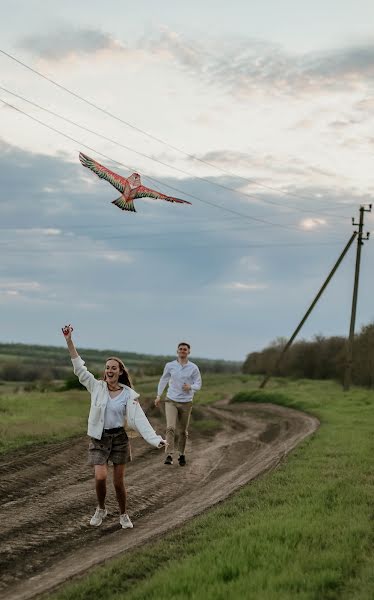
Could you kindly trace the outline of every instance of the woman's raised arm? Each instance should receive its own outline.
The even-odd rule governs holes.
[[[62,328],[62,332],[65,338],[70,355],[71,358],[78,358],[78,353],[73,342],[72,337],[73,328],[71,324],[67,325]]]

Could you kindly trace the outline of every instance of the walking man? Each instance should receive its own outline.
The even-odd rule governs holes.
[[[185,451],[186,443],[188,436],[188,428],[192,407],[194,393],[200,390],[202,383],[200,371],[196,364],[188,360],[190,352],[190,345],[185,342],[178,343],[177,354],[177,360],[166,363],[163,374],[160,379],[158,386],[157,396],[154,403],[156,407],[160,405],[161,397],[165,387],[169,384],[165,403],[166,425],[166,438],[168,454],[164,462],[168,465],[173,464],[174,442],[176,431],[178,435],[179,466],[183,466],[186,464]]]

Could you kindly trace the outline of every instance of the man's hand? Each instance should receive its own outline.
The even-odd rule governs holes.
[[[161,400],[160,396],[157,396],[154,402],[155,406],[158,407],[159,407],[160,402]]]
[[[184,383],[182,387],[183,391],[187,392],[191,390],[191,385],[187,383]]]

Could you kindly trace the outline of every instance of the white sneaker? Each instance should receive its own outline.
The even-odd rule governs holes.
[[[101,525],[103,520],[107,515],[108,514],[106,509],[102,509],[99,507],[97,507],[95,512],[90,521],[90,525],[92,526],[96,526],[96,527]]]
[[[126,513],[124,513],[120,515],[120,524],[124,529],[129,528],[133,528],[133,525],[129,517]]]

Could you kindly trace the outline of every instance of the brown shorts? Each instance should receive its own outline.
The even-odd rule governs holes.
[[[107,464],[109,460],[114,464],[124,464],[131,461],[131,457],[130,446],[127,434],[124,430],[118,432],[109,434],[104,432],[102,436],[101,440],[96,439],[91,437],[90,440],[88,452],[88,464],[93,465],[102,465]]]

